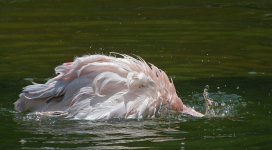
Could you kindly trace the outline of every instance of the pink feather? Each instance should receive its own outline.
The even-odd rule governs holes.
[[[151,118],[156,116],[162,106],[175,111],[202,118],[202,114],[189,107],[185,106],[177,95],[173,82],[168,77],[165,72],[159,69],[155,65],[147,64],[141,57],[135,58],[124,54],[120,54],[121,58],[111,56],[99,55],[92,55],[76,58],[73,62],[65,63],[55,68],[57,76],[49,80],[44,84],[35,84],[25,87],[21,94],[19,99],[15,103],[15,109],[20,112],[28,111],[33,112],[42,112],[63,111],[70,117],[78,119],[85,119],[92,120],[118,118]]]

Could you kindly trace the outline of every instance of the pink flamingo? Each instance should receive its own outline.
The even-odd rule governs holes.
[[[115,118],[154,118],[162,107],[181,113],[188,114],[197,117],[203,117],[204,115],[185,105],[178,96],[172,80],[169,79],[165,72],[159,69],[155,66],[147,63],[140,57],[135,58],[124,54],[120,54],[121,58],[111,56],[99,55],[90,55],[77,58],[72,62],[65,63],[55,68],[57,76],[49,80],[44,84],[39,84],[35,83],[24,88],[19,98],[15,103],[15,109],[20,112],[39,112],[43,113],[58,112],[65,112],[67,115],[76,119],[82,119],[95,120]]]

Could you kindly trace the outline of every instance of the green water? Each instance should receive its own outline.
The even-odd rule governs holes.
[[[0,0],[0,107],[0,149],[150,149],[272,149],[272,143],[272,1],[266,0],[246,0],[242,1],[232,0],[214,0],[209,2],[201,0],[192,1],[186,0],[133,0],[129,1],[121,0],[104,0],[98,1],[76,0],[49,0],[45,1],[23,0]],[[221,105],[217,113],[220,117],[198,119],[182,116],[167,115],[153,120],[115,120],[107,122],[74,121],[63,118],[48,118],[32,115],[21,114],[14,112],[13,105],[23,87],[30,83],[25,78],[32,78],[37,82],[45,82],[48,77],[54,76],[54,67],[64,62],[71,61],[75,57],[87,54],[102,53],[107,54],[112,51],[122,53],[139,55],[146,60],[166,71],[174,80],[178,93],[185,103],[195,107],[198,111],[203,111],[203,99],[201,95],[205,85],[210,85],[210,96]]]

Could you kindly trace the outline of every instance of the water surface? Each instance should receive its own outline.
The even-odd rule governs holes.
[[[151,1],[137,0],[128,1],[120,0],[113,1],[109,0],[95,1],[80,0],[76,1],[64,0],[55,1],[13,0],[1,0],[0,5],[0,101],[0,117],[1,121],[0,130],[1,149],[135,149],[260,149],[272,149],[272,105],[271,101],[272,87],[272,5],[271,1],[266,0],[224,1],[226,0],[206,2],[199,0],[193,2],[185,0],[181,1],[175,0],[166,1],[162,0]],[[61,117],[43,117],[36,115],[21,114],[14,111],[13,104],[22,88],[30,83],[26,79],[33,79],[37,82],[44,82],[50,77],[54,76],[54,67],[64,62],[73,60],[77,56],[98,53],[107,54],[112,51],[129,54],[136,54],[167,72],[169,76],[173,78],[179,95],[185,103],[200,111],[204,111],[202,93],[205,86],[209,85],[210,96],[220,105],[216,108],[218,116],[199,119],[169,113],[156,119],[134,120],[115,120],[104,122],[95,122],[65,119]]]

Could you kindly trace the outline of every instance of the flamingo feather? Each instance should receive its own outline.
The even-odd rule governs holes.
[[[162,106],[174,111],[187,114],[198,117],[202,117],[204,115],[191,108],[186,106],[177,95],[172,79],[169,79],[165,72],[156,67],[155,65],[145,62],[141,57],[137,56],[135,58],[125,54],[113,53],[121,57],[101,55],[88,55],[76,58],[73,62],[65,63],[55,68],[57,76],[49,80],[43,84],[35,84],[29,85],[24,88],[15,104],[15,109],[20,112],[41,112],[62,111],[67,113],[68,117],[72,117],[76,119],[80,119],[95,120],[117,118],[133,118],[135,119],[156,117]]]

